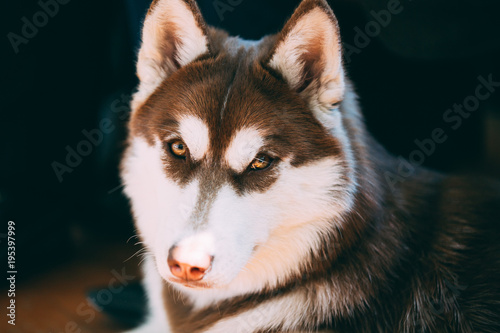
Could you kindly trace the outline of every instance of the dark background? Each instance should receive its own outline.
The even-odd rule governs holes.
[[[121,193],[118,172],[119,158],[124,146],[126,102],[137,83],[134,72],[140,25],[146,10],[146,1],[120,0],[71,0],[59,6],[59,11],[15,52],[8,38],[10,32],[22,35],[23,16],[33,23],[33,16],[42,9],[37,1],[15,1],[0,4],[1,41],[0,46],[0,226],[1,268],[5,261],[5,235],[9,219],[15,221],[17,230],[17,263],[23,268],[18,277],[29,278],[56,267],[96,244],[115,241],[124,242],[134,233],[127,202]],[[347,72],[357,87],[369,130],[390,151],[405,158],[416,148],[414,140],[428,138],[435,127],[450,128],[442,121],[445,111],[474,93],[480,75],[486,78],[491,74],[496,82],[500,81],[500,17],[494,1],[401,0],[402,12],[393,16],[391,22],[361,50],[346,60]],[[498,177],[500,162],[500,93],[496,92],[455,131],[447,130],[448,138],[425,162],[425,166],[448,172],[471,172]],[[295,0],[198,0],[209,24],[222,27],[231,33],[249,39],[259,39],[262,35],[278,32],[299,2]],[[356,27],[364,31],[367,22],[374,21],[369,11],[387,9],[387,0],[337,0],[330,2],[338,18],[345,44],[355,45]],[[65,164],[68,146],[74,149],[87,137],[81,132],[97,130],[102,119],[110,119],[115,129],[104,134],[102,142],[91,146],[91,152],[60,181],[53,170],[54,161]],[[221,3],[231,8],[219,16],[215,6]]]

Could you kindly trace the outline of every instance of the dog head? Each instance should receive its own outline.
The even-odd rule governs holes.
[[[335,17],[325,0],[304,0],[280,33],[255,42],[243,41],[206,26],[195,2],[191,0],[156,0],[151,7],[144,24],[143,41],[137,66],[141,85],[134,97],[130,128],[129,146],[121,166],[126,193],[131,200],[138,232],[154,257],[160,276],[182,289],[193,288],[245,293],[281,283],[300,270],[301,264],[319,247],[322,231],[340,224],[341,216],[351,209],[356,184],[350,138],[345,129],[344,116],[345,103],[352,103],[344,75],[338,27]]]

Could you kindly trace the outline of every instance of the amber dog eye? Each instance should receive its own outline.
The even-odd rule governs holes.
[[[273,160],[272,158],[266,155],[262,154],[258,155],[257,156],[251,164],[250,167],[250,169],[255,170],[263,170],[267,168],[272,164]]]
[[[170,145],[170,149],[173,155],[174,155],[180,158],[185,158],[187,155],[188,150],[187,147],[184,142],[183,142],[179,140],[172,142]]]

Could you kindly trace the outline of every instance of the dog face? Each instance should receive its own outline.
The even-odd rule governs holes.
[[[336,19],[324,0],[304,1],[279,35],[265,38],[258,42],[246,42],[205,26],[195,2],[186,0],[159,0],[153,4],[146,19],[138,65],[140,87],[134,98],[129,143],[122,165],[122,175],[133,209],[139,234],[154,257],[161,277],[182,289],[229,290],[241,293],[284,282],[319,245],[321,229],[338,223],[337,219],[351,208],[355,184],[353,161],[349,139],[344,130],[341,104],[346,95]]]

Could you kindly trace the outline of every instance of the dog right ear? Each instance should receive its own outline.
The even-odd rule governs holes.
[[[209,46],[207,34],[207,28],[195,0],[155,0],[151,5],[145,20],[142,35],[142,42],[137,65],[137,73],[140,80],[139,94],[148,95],[152,93],[163,80],[181,67],[186,65],[200,56],[209,52]]]
[[[326,0],[303,0],[282,31],[278,36],[277,41],[266,62],[266,66],[279,73],[293,90],[297,92],[314,107],[318,106],[324,110],[329,110],[340,102],[343,98],[345,89],[344,74],[342,64],[342,53],[338,23],[336,18]]]

